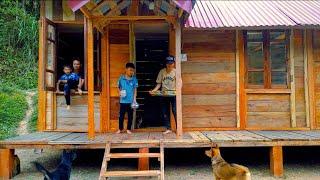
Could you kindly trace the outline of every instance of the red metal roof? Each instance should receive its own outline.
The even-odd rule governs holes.
[[[260,1],[231,1],[197,0],[195,5],[190,15],[185,24],[185,27],[190,28],[229,28],[262,27],[296,26],[305,26],[320,27],[320,1],[301,1],[296,0],[292,1],[266,1],[268,0]]]

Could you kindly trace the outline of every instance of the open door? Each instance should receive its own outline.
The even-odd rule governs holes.
[[[57,44],[56,31],[56,26],[53,22],[46,18],[42,18],[43,30],[44,34],[43,43],[43,51],[44,58],[43,56],[43,61],[44,69],[43,67],[44,86],[44,90],[49,91],[54,91],[55,89],[56,75],[56,48]]]

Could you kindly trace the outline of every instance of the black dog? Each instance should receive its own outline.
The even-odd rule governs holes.
[[[36,162],[34,162],[35,166],[36,166],[37,170],[44,174],[44,180],[69,180],[71,171],[72,161],[76,158],[76,154],[75,151],[71,151],[63,150],[63,151],[60,164],[57,167],[54,172],[50,172],[46,169],[40,164]]]

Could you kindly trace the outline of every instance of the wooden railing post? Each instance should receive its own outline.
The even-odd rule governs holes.
[[[87,69],[88,77],[87,75],[88,81],[88,138],[90,139],[94,139],[95,135],[95,131],[94,112],[94,56],[93,52],[94,48],[93,43],[93,26],[92,19],[90,19],[86,18],[87,28],[87,38],[87,53]]]
[[[181,67],[181,26],[179,20],[177,20],[177,22],[175,24],[175,48],[176,68],[176,109],[177,133],[177,137],[180,138],[182,137],[182,93],[182,86]]]

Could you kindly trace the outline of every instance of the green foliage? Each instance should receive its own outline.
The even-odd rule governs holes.
[[[13,86],[22,89],[26,89],[35,88],[37,85],[37,70],[38,48],[38,17],[39,1],[30,1],[22,0],[24,1],[2,0],[0,3],[0,75],[0,81],[1,85]]]
[[[19,122],[22,120],[25,115],[25,111],[27,110],[27,106],[28,106],[25,98],[25,94],[21,91],[16,90],[12,88],[1,86],[0,87],[0,136],[0,140],[3,139],[16,135],[16,130],[19,126]]]
[[[33,112],[30,120],[28,124],[28,132],[35,132],[37,130],[37,126],[38,112],[38,94],[35,94],[32,99],[33,104],[32,104],[34,112],[33,110]]]

